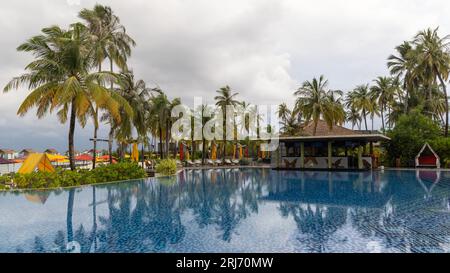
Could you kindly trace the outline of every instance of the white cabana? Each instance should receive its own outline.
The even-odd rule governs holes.
[[[416,168],[424,167],[427,168],[440,168],[440,159],[439,157],[427,142],[424,145],[418,154],[415,159],[415,164]],[[427,149],[433,154],[431,155],[422,155],[426,150]]]

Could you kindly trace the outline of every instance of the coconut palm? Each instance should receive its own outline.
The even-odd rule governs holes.
[[[290,117],[292,113],[292,112],[288,107],[286,104],[287,103],[283,103],[279,105],[277,113],[279,118],[281,119],[281,122],[286,122]]]
[[[392,78],[386,77],[378,77],[375,81],[375,85],[371,87],[370,91],[374,100],[378,104],[380,112],[382,123],[382,131],[385,132],[385,117],[384,113],[388,106],[395,100],[395,96],[397,91],[397,89]]]
[[[346,117],[346,121],[351,123],[352,125],[352,129],[353,131],[356,125],[360,131],[361,128],[361,126],[362,118],[360,113],[355,107],[351,107],[348,111]]]
[[[220,107],[222,111],[223,119],[223,139],[224,143],[223,148],[223,156],[225,159],[226,153],[226,136],[227,134],[226,129],[227,115],[226,110],[227,106],[233,106],[233,107],[239,104],[239,101],[234,98],[239,94],[237,93],[233,93],[230,87],[229,86],[225,86],[216,91],[219,95],[215,96],[216,104],[216,106]]]
[[[374,108],[375,106],[372,100],[372,97],[369,90],[370,89],[368,84],[362,85],[357,86],[354,90],[348,93],[346,99],[346,104],[347,108],[351,109],[353,108],[358,111],[362,113],[362,117],[364,121],[365,126],[365,130],[368,130],[367,121],[367,115],[374,112]]]
[[[127,138],[132,138],[132,128],[135,128],[139,140],[144,144],[146,143],[148,130],[147,123],[151,109],[150,98],[153,92],[159,93],[159,90],[148,88],[143,80],[134,80],[133,72],[129,71],[127,72],[123,72],[119,74],[117,84],[116,93],[120,94],[130,105],[134,112],[133,116],[131,117],[125,112],[121,112],[124,115],[122,119],[125,124],[118,129],[120,131],[125,131],[120,134],[121,135],[127,136]]]
[[[407,113],[409,109],[409,96],[411,92],[417,85],[417,78],[414,69],[416,65],[416,53],[411,43],[406,41],[404,43],[396,47],[397,55],[391,55],[388,57],[388,61],[387,65],[390,70],[391,75],[392,75],[403,82],[403,88],[406,92],[404,102],[405,106],[404,108],[404,112]]]
[[[131,54],[131,47],[135,46],[135,41],[126,33],[126,29],[121,25],[119,17],[115,15],[110,7],[104,6],[97,4],[92,10],[88,9],[80,10],[79,17],[85,21],[92,36],[92,44],[94,48],[94,62],[100,72],[102,69],[102,63],[107,59],[109,59],[110,65],[110,72],[114,71],[113,67],[115,63],[122,71],[127,71],[127,59]],[[115,128],[113,125],[114,121],[110,121],[109,145],[110,163],[112,163],[112,138],[114,134],[113,128]],[[97,137],[98,125],[98,109],[94,109],[93,113],[94,123],[94,139]],[[96,142],[94,140],[94,158],[95,158]],[[110,89],[113,90],[113,81],[110,84]]]
[[[111,99],[111,93],[101,85],[107,81],[112,81],[115,76],[111,73],[89,73],[93,65],[92,51],[88,29],[80,23],[71,25],[67,31],[56,26],[42,29],[43,34],[33,37],[18,47],[19,51],[32,52],[36,59],[26,66],[27,73],[12,79],[4,88],[5,92],[23,85],[32,90],[19,108],[18,114],[23,116],[33,107],[37,106],[37,115],[40,119],[49,112],[58,110],[57,114],[60,122],[65,123],[69,118],[69,157],[71,170],[75,170],[74,151],[74,132],[77,118],[83,122],[93,104],[101,105],[107,100],[110,104],[110,114],[120,121],[119,104]]]
[[[296,101],[295,111],[296,113],[301,112],[307,123],[312,120],[314,125],[313,134],[316,135],[317,124],[320,119],[324,119],[330,128],[331,129],[333,125],[342,123],[345,119],[345,113],[339,97],[343,93],[340,91],[332,91],[327,89],[328,82],[322,74],[319,79],[315,78],[311,81],[305,81],[299,89],[293,94],[298,97]]]
[[[440,84],[445,97],[445,105],[446,109],[445,120],[445,136],[448,136],[449,122],[449,116],[448,114],[449,108],[447,92],[445,83],[448,79],[450,71],[449,62],[450,64],[450,55],[448,51],[449,47],[450,36],[446,36],[442,38],[438,36],[438,28],[434,29],[428,29],[421,31],[415,36],[414,40],[417,50],[417,69],[423,77],[429,89],[429,100],[432,101],[431,94],[432,96],[431,89],[433,84],[438,80]]]

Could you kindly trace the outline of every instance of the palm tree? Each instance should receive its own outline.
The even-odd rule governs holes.
[[[114,71],[113,67],[114,63],[123,71],[127,71],[127,59],[131,54],[131,47],[135,46],[135,41],[126,33],[126,29],[120,24],[120,19],[115,15],[110,7],[104,6],[97,4],[92,10],[88,9],[83,9],[78,16],[86,22],[90,32],[93,37],[92,41],[95,52],[93,58],[100,72],[102,69],[102,63],[107,59],[109,59],[110,65],[110,72]],[[112,163],[112,140],[114,133],[114,122],[110,120],[109,147],[110,163]],[[94,121],[94,140],[97,136],[98,126],[98,122]],[[98,118],[98,109],[94,109],[93,116],[94,120],[99,119]],[[113,91],[113,83],[111,80],[110,87],[111,91]],[[95,155],[96,141],[94,141],[94,159]]]
[[[431,86],[436,82],[436,78],[438,79],[446,99],[445,100],[446,113],[445,124],[445,136],[448,137],[449,121],[449,108],[447,92],[445,83],[448,79],[450,71],[449,62],[450,64],[449,44],[450,36],[447,36],[440,38],[437,32],[439,28],[433,29],[435,30],[429,29],[419,32],[414,39],[414,43],[417,48],[417,68],[423,76],[428,87],[430,96],[429,99],[431,102]]]
[[[385,132],[385,119],[384,112],[388,106],[395,100],[395,94],[397,90],[395,85],[393,83],[393,79],[388,77],[378,77],[375,81],[375,85],[371,87],[370,91],[374,100],[374,101],[378,102],[382,123],[382,131]]]
[[[227,136],[226,127],[227,115],[226,110],[227,106],[235,106],[239,104],[239,102],[234,98],[239,94],[237,93],[233,93],[230,87],[228,85],[224,87],[223,87],[216,91],[219,95],[214,98],[216,101],[216,106],[220,107],[222,111],[223,119],[223,139],[224,143],[223,148],[223,158],[225,158],[226,154],[226,134]]]
[[[387,65],[390,70],[391,75],[399,79],[402,78],[403,88],[406,92],[404,102],[405,106],[404,108],[404,112],[407,113],[409,109],[409,96],[412,90],[415,86],[417,82],[417,78],[414,73],[414,68],[416,64],[416,58],[414,49],[410,42],[405,42],[401,45],[397,46],[396,49],[398,56],[394,55],[389,55]]]
[[[371,95],[369,91],[369,85],[368,84],[364,85],[359,85],[352,91],[347,94],[346,103],[347,108],[351,109],[353,108],[358,111],[362,113],[362,117],[364,120],[365,126],[365,130],[368,130],[367,121],[367,115],[374,112],[373,108],[375,106],[372,100]]]
[[[156,96],[154,96],[150,99],[152,104],[150,114],[154,124],[156,126],[160,141],[160,150],[162,158],[169,155],[169,144],[171,139],[170,134],[171,134],[170,129],[173,121],[171,115],[172,109],[176,106],[181,104],[180,98],[173,99],[171,102],[168,98],[167,95],[158,89],[159,94]],[[165,139],[165,144],[163,147],[163,139]]]
[[[356,108],[352,107],[348,110],[346,117],[347,122],[351,122],[352,126],[352,130],[354,130],[354,127],[357,126],[360,131],[361,127],[362,118],[360,113]]]
[[[69,30],[64,30],[56,26],[42,29],[43,34],[33,37],[18,47],[18,51],[32,52],[36,59],[26,66],[27,73],[12,79],[4,88],[4,92],[17,88],[23,84],[32,90],[19,108],[18,115],[24,116],[32,107],[37,106],[37,115],[40,119],[49,112],[59,109],[57,114],[60,122],[65,123],[69,117],[69,157],[71,170],[75,170],[74,153],[74,139],[75,125],[77,118],[83,121],[94,103],[99,105],[106,101],[110,101],[110,112],[112,116],[120,120],[119,111],[119,104],[110,99],[112,94],[101,85],[106,81],[112,81],[115,76],[111,73],[89,73],[93,65],[92,51],[88,29],[80,23],[69,26]]]
[[[342,95],[341,91],[327,90],[328,82],[322,74],[319,79],[315,78],[311,81],[305,81],[299,89],[293,94],[298,97],[296,101],[295,112],[301,112],[306,120],[306,122],[313,121],[314,125],[313,135],[316,135],[317,124],[322,117],[331,129],[336,124],[342,123],[345,118],[345,113],[342,105],[338,97]]]
[[[279,105],[278,110],[278,118],[282,119],[281,120],[281,122],[287,122],[287,121],[290,117],[292,113],[292,112],[288,107],[286,104],[287,103],[283,103]]]
[[[126,131],[121,134],[128,137],[126,138],[132,138],[132,127],[136,130],[138,137],[143,146],[147,141],[147,135],[148,131],[147,122],[151,109],[150,97],[152,92],[160,93],[160,90],[148,88],[143,80],[134,81],[134,76],[132,70],[127,72],[123,72],[119,74],[117,84],[116,93],[121,94],[130,105],[134,112],[134,113],[131,119],[126,112],[122,112],[124,122],[130,123],[121,127],[119,130],[123,129]],[[142,158],[144,158],[143,154]]]

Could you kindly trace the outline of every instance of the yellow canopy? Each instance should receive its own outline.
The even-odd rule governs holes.
[[[213,160],[216,160],[217,156],[216,146],[214,142],[212,145],[211,155],[211,159]]]
[[[243,148],[244,147],[240,146],[239,151],[239,159],[242,159],[243,157]]]
[[[132,161],[137,162],[139,161],[139,154],[138,147],[137,143],[133,143],[131,158]]]
[[[186,161],[189,161],[190,159],[190,154],[189,149],[186,149],[185,157]]]
[[[237,149],[236,144],[233,144],[233,157],[231,158],[235,159],[236,151],[236,147]]]
[[[34,153],[36,154],[30,154],[26,160],[24,161],[22,165],[18,171],[18,173],[23,174],[28,174],[33,172],[36,168],[40,171],[45,172],[54,172],[55,170],[51,163],[50,158],[49,160],[48,154]]]
[[[57,162],[62,161],[68,159],[68,157],[62,155],[56,154],[46,154],[50,161],[52,162],[59,161]]]

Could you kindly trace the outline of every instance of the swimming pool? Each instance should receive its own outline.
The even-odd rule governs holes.
[[[22,193],[0,193],[0,252],[8,252],[244,252],[450,252],[450,172],[420,171],[350,172],[313,172],[275,171],[268,169],[222,169],[218,170],[194,170],[184,171],[172,178],[153,178],[145,180],[64,190]]]

